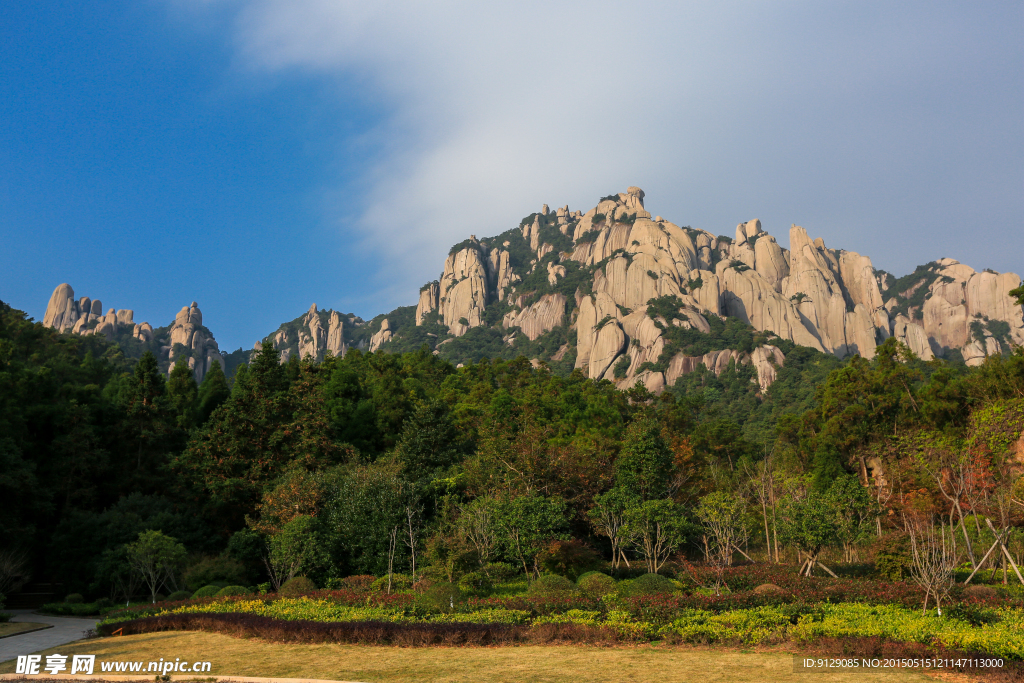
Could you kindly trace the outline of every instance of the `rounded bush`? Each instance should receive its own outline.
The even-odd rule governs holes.
[[[565,577],[555,574],[546,574],[540,576],[529,585],[528,593],[535,595],[546,595],[566,593],[574,589],[575,585]]]
[[[113,601],[107,597],[103,597],[96,600],[95,604],[97,611],[101,611],[109,609],[114,606]]]
[[[493,582],[498,583],[510,581],[518,577],[522,574],[518,569],[507,563],[501,562],[495,562],[484,565],[482,570]]]
[[[195,591],[191,597],[194,599],[210,597],[214,597],[222,588],[214,585],[207,585]]]
[[[243,586],[228,586],[218,590],[214,597],[220,597],[241,596],[250,595],[251,591]]]
[[[909,576],[913,562],[910,552],[910,541],[906,533],[896,532],[887,535],[874,544],[875,554],[874,565],[877,575],[890,581],[900,581]]]
[[[787,593],[784,589],[774,584],[767,583],[759,585],[753,589],[753,593],[760,595],[773,594],[779,595]]]
[[[619,583],[617,589],[618,594],[623,597],[632,597],[644,595],[671,594],[676,590],[676,586],[669,578],[653,573],[647,573],[635,579],[624,581]]]
[[[369,591],[376,578],[372,575],[355,575],[343,578],[341,581],[343,588],[355,591]]]
[[[458,586],[464,593],[478,597],[484,597],[488,595],[492,592],[493,588],[492,582],[488,576],[482,572],[469,572],[461,577],[458,582]]]
[[[80,604],[84,602],[84,599],[82,595],[78,593],[73,593],[66,596],[65,603],[70,604]]]
[[[403,574],[393,573],[391,576],[391,591],[393,592],[410,589],[412,583],[411,578]],[[388,576],[384,575],[373,582],[371,586],[371,590],[377,592],[386,592],[388,589]]]
[[[600,572],[592,571],[581,575],[577,582],[577,586],[586,594],[597,597],[601,597],[615,591],[615,581],[609,576]]]
[[[181,590],[171,593],[167,598],[167,600],[172,601],[178,601],[187,600],[191,598],[192,595],[189,591]]]
[[[279,590],[279,594],[286,597],[296,597],[314,592],[318,589],[313,581],[303,576],[296,576],[284,583]]]
[[[591,548],[579,540],[557,540],[551,542],[548,547],[539,554],[538,560],[542,568],[548,573],[562,575],[574,581],[584,573],[598,568],[601,564],[600,556]]]
[[[997,597],[997,591],[990,586],[982,585],[970,585],[965,588],[963,592],[965,596],[970,596],[988,598],[993,598]]]

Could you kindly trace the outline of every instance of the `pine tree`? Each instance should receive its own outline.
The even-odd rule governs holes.
[[[138,444],[136,463],[136,469],[141,471],[144,452],[149,448],[152,448],[163,432],[161,400],[165,392],[165,381],[159,370],[156,357],[148,350],[141,358],[135,368],[132,379],[128,385],[126,410],[128,421],[131,425],[134,437]]]
[[[231,394],[226,378],[219,361],[213,361],[211,366],[198,390],[198,416],[199,424],[205,423],[216,408],[222,404]]]
[[[166,386],[168,400],[175,415],[176,423],[179,429],[187,431],[195,427],[199,391],[192,370],[188,364],[186,356],[182,355],[177,360],[172,370]]]

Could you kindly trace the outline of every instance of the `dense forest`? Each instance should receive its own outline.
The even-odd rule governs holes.
[[[726,546],[769,558],[815,556],[827,549],[850,560],[870,548],[883,555],[911,518],[934,517],[957,529],[972,556],[987,534],[986,517],[1005,530],[1021,523],[1024,408],[1024,350],[992,357],[977,369],[941,360],[923,363],[892,338],[879,346],[873,360],[837,358],[790,344],[776,381],[762,394],[750,366],[732,366],[719,376],[700,368],[657,397],[639,385],[625,392],[565,368],[533,367],[527,359],[487,359],[457,368],[425,349],[401,353],[351,351],[318,364],[294,358],[282,365],[269,342],[228,377],[217,365],[198,386],[183,362],[164,377],[150,352],[136,358],[100,337],[59,334],[0,302],[0,592],[10,592],[29,579],[60,583],[64,592],[123,600],[147,593],[128,568],[130,547],[154,531],[181,551],[177,570],[161,591],[209,584],[276,585],[299,574],[327,587],[350,575],[424,574],[453,581],[467,574],[508,571],[532,575],[600,561],[610,571],[656,572],[675,560],[711,561],[715,523],[736,533]],[[730,322],[714,328],[735,347],[756,332]],[[1011,535],[1009,547],[1019,557],[1021,538]]]

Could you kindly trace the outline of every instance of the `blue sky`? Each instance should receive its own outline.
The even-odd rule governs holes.
[[[136,320],[166,325],[180,307],[196,299],[223,349],[247,347],[314,303],[367,317],[415,302],[419,285],[439,275],[449,246],[469,236],[501,233],[543,203],[587,210],[601,196],[635,184],[646,190],[648,209],[678,223],[730,235],[737,223],[756,217],[786,246],[791,222],[834,246],[868,254],[877,267],[901,274],[943,255],[980,268],[1024,272],[1024,6],[1016,2],[944,3],[801,2],[621,3],[520,2],[506,7],[466,2],[229,1],[6,2],[0,30],[0,298],[41,320],[50,293],[61,281],[115,308],[133,308]]]

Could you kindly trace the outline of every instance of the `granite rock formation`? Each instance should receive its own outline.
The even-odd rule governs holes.
[[[719,373],[731,363],[754,365],[760,389],[767,390],[785,359],[780,349],[767,343],[751,352],[721,351],[698,357],[663,358],[665,320],[647,316],[649,300],[674,296],[681,315],[670,323],[709,331],[706,315],[733,317],[780,338],[843,358],[857,354],[871,359],[876,346],[892,335],[924,360],[959,352],[968,364],[981,363],[988,354],[1007,352],[1012,344],[1024,344],[1024,312],[1007,294],[1021,282],[1013,273],[977,272],[949,258],[935,262],[913,291],[889,292],[898,282],[891,274],[876,270],[869,256],[829,247],[796,224],[789,229],[787,250],[754,219],[737,224],[734,237],[718,237],[707,231],[678,226],[645,210],[645,192],[632,186],[626,192],[606,197],[586,213],[559,207],[553,215],[546,206],[523,221],[514,236],[493,247],[473,237],[449,255],[439,280],[422,288],[414,319],[417,326],[432,320],[448,326],[449,338],[462,336],[471,328],[486,325],[488,307],[500,306],[502,338],[512,344],[519,333],[532,341],[563,327],[575,333],[575,366],[591,378],[609,379],[626,388],[638,381],[658,391],[702,364]],[[587,270],[587,285],[568,289],[561,284],[569,273]],[[392,326],[377,333],[378,347],[403,334]],[[571,241],[551,240],[550,225]],[[537,285],[537,268],[547,287]]]
[[[133,309],[109,309],[103,314],[101,300],[82,297],[76,300],[73,288],[66,283],[58,286],[52,294],[42,324],[59,331],[80,335],[101,335],[109,341],[115,341],[127,336],[150,348],[157,357],[161,370],[168,374],[180,355],[186,355],[197,382],[201,382],[214,361],[223,363],[223,358],[213,334],[203,325],[201,312],[196,302],[182,308],[169,326],[155,330],[149,322],[135,323]]]

